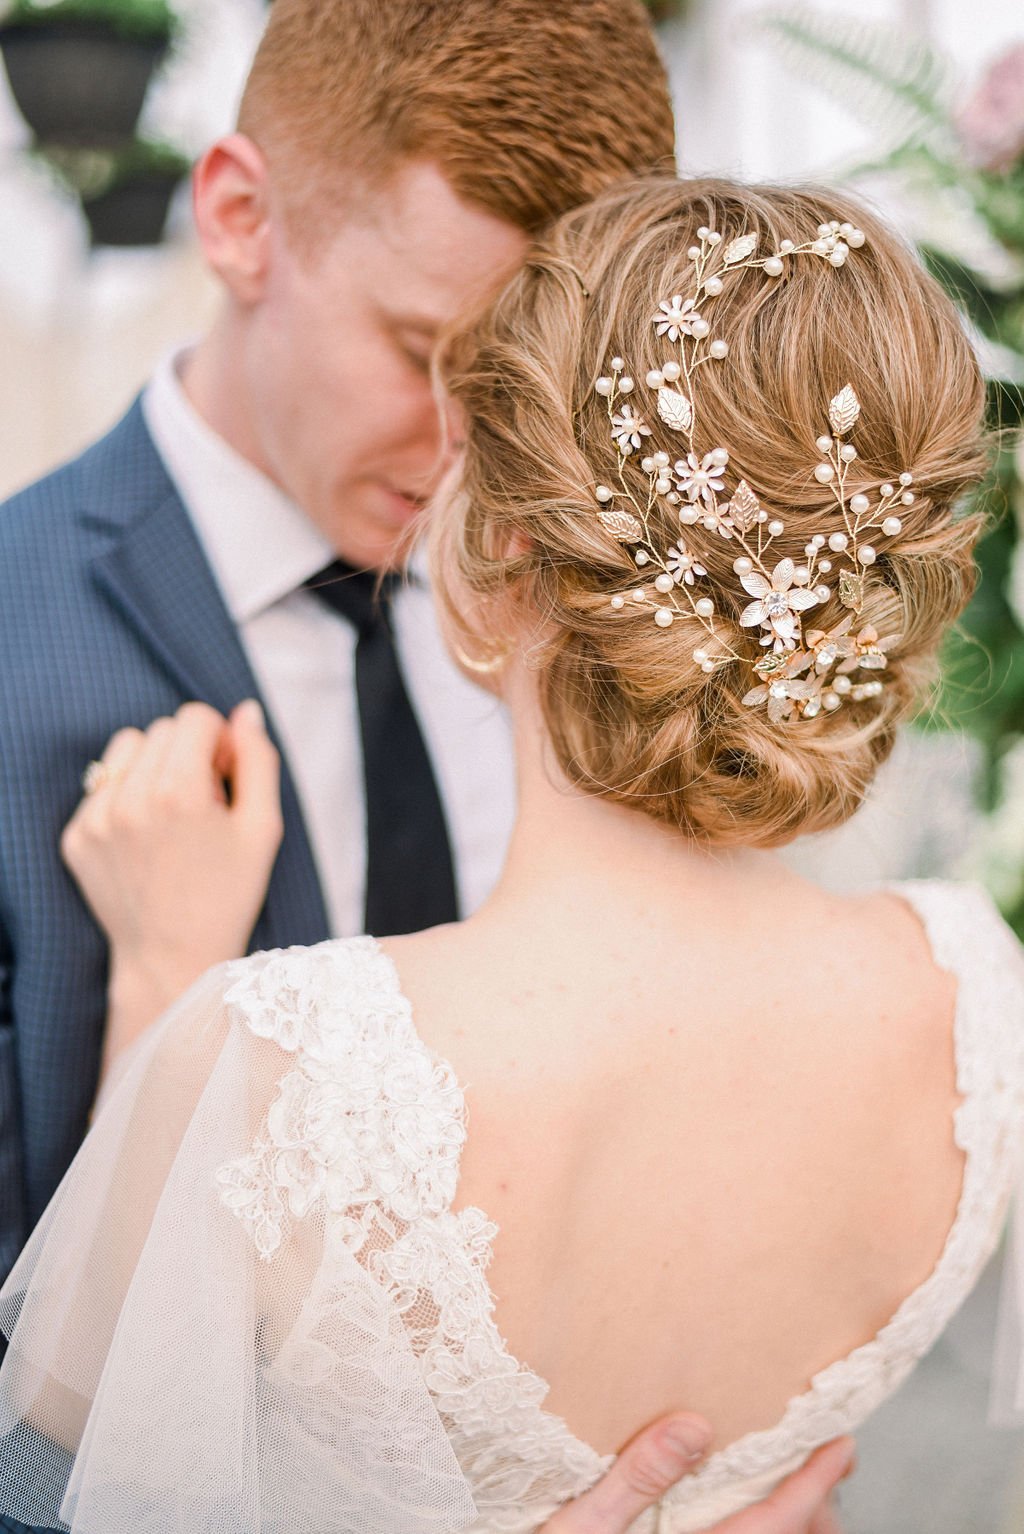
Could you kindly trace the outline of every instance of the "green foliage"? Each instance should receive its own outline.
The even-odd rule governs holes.
[[[791,7],[770,12],[760,23],[784,59],[873,127],[879,156],[846,171],[849,179],[866,174],[894,176],[901,188],[952,205],[959,225],[973,216],[979,232],[1009,253],[1008,276],[997,281],[933,242],[920,247],[925,264],[962,311],[976,333],[1000,348],[988,387],[988,413],[995,446],[991,471],[968,508],[983,512],[990,529],[978,549],[979,582],[976,594],[945,650],[942,688],[930,725],[944,729],[953,724],[973,734],[984,748],[984,799],[990,813],[983,862],[1006,915],[1024,937],[1024,599],[1024,448],[1020,447],[1024,409],[1024,143],[1006,168],[973,164],[953,110],[944,61],[925,46],[888,29]]]
[[[1010,504],[1016,481],[1012,452],[1004,447],[999,453],[992,473],[976,498],[993,525],[978,550],[979,581],[975,596],[945,649],[942,695],[933,724],[959,726],[974,735],[984,746],[986,773],[983,791],[990,807],[996,799],[999,761],[1024,723],[1024,637],[1007,595],[1008,574],[1019,535]]]
[[[804,80],[816,85],[869,126],[882,146],[922,142],[945,148],[951,139],[948,103],[950,91],[949,72],[942,58],[912,42],[895,28],[853,20],[799,6],[773,8],[759,15],[756,23],[772,42],[783,61]]]
[[[178,181],[190,171],[191,161],[172,146],[150,140],[136,139],[124,149],[116,150],[78,149],[44,145],[36,152],[63,185],[85,203],[93,200],[128,182],[148,177]]]
[[[4,27],[29,25],[41,28],[53,26],[66,21],[94,23],[110,27],[125,36],[169,41],[178,30],[178,17],[166,0],[9,0],[0,17],[0,32]]]

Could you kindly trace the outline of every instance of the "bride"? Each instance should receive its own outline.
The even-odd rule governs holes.
[[[714,1453],[635,1527],[684,1534],[747,1507],[833,1436],[852,1430],[898,1385],[951,1319],[995,1246],[1015,1176],[1024,1114],[1024,969],[1016,943],[978,889],[912,882],[854,898],[830,895],[783,868],[769,849],[850,817],[935,672],[937,645],[971,593],[976,526],[954,504],[983,467],[982,384],[955,312],[894,235],[843,195],[669,180],[631,184],[562,219],[500,298],[445,349],[444,380],[466,427],[462,469],[432,516],[432,562],[453,650],[499,694],[515,725],[520,811],[505,871],[489,903],[465,923],[377,943],[371,936],[203,966],[241,952],[276,848],[273,747],[251,737],[241,772],[225,766],[222,722],[203,708],[113,740],[105,786],[83,803],[65,837],[65,854],[113,945],[107,1069],[93,1131],[3,1292],[0,1315],[12,1341],[0,1382],[6,1442],[59,1445],[32,1465],[40,1500],[26,1510],[111,1534],[132,1528],[186,1527],[231,1530],[305,1530],[530,1530],[599,1478],[634,1424],[689,1401],[716,1425]]]

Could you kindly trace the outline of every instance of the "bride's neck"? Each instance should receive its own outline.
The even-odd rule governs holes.
[[[589,910],[655,911],[680,899],[688,903],[699,894],[702,898],[765,857],[745,849],[705,849],[695,846],[679,830],[657,822],[633,808],[579,789],[562,773],[549,740],[532,676],[518,668],[505,679],[503,695],[513,721],[516,746],[518,812],[503,873],[484,911],[489,915],[503,915],[511,904],[521,910],[526,897],[537,916],[553,906],[581,917]]]

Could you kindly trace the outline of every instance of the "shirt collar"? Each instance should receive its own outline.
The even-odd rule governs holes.
[[[297,504],[208,425],[189,400],[180,382],[179,369],[184,351],[168,355],[157,368],[143,396],[143,410],[148,429],[196,529],[234,623],[244,624],[294,591],[336,557],[334,549]]]

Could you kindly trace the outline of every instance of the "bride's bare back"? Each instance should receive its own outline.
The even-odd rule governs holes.
[[[538,896],[517,910],[388,943],[422,1038],[451,1063],[468,1096],[469,1124],[457,1204],[481,1206],[500,1226],[491,1272],[497,1323],[514,1355],[550,1383],[547,1408],[564,1417],[573,1434],[603,1452],[616,1450],[637,1424],[685,1401],[709,1415],[721,1445],[774,1422],[816,1372],[870,1339],[934,1268],[955,1215],[964,1158],[953,1142],[955,981],[934,962],[917,916],[896,894],[853,900],[827,895],[766,859],[758,873],[719,879],[712,898],[689,909],[659,898],[640,914],[610,886],[572,909]]]
[[[983,387],[959,320],[899,240],[868,213],[838,219],[809,192],[698,182],[623,188],[562,222],[504,295],[449,349],[448,382],[468,424],[459,495],[436,516],[435,565],[446,618],[459,643],[497,683],[515,725],[521,808],[507,871],[495,899],[468,924],[389,944],[423,1038],[455,1067],[471,1112],[458,1203],[483,1207],[500,1225],[491,1274],[498,1325],[516,1356],[551,1384],[547,1406],[594,1448],[615,1449],[634,1423],[685,1399],[711,1418],[721,1444],[774,1424],[818,1372],[870,1340],[935,1267],[955,1219],[965,1161],[953,1138],[955,981],[935,960],[915,912],[892,894],[842,901],[782,871],[762,849],[841,823],[854,812],[929,676],[942,635],[971,594],[973,522],[953,518],[952,505],[978,471]]]

